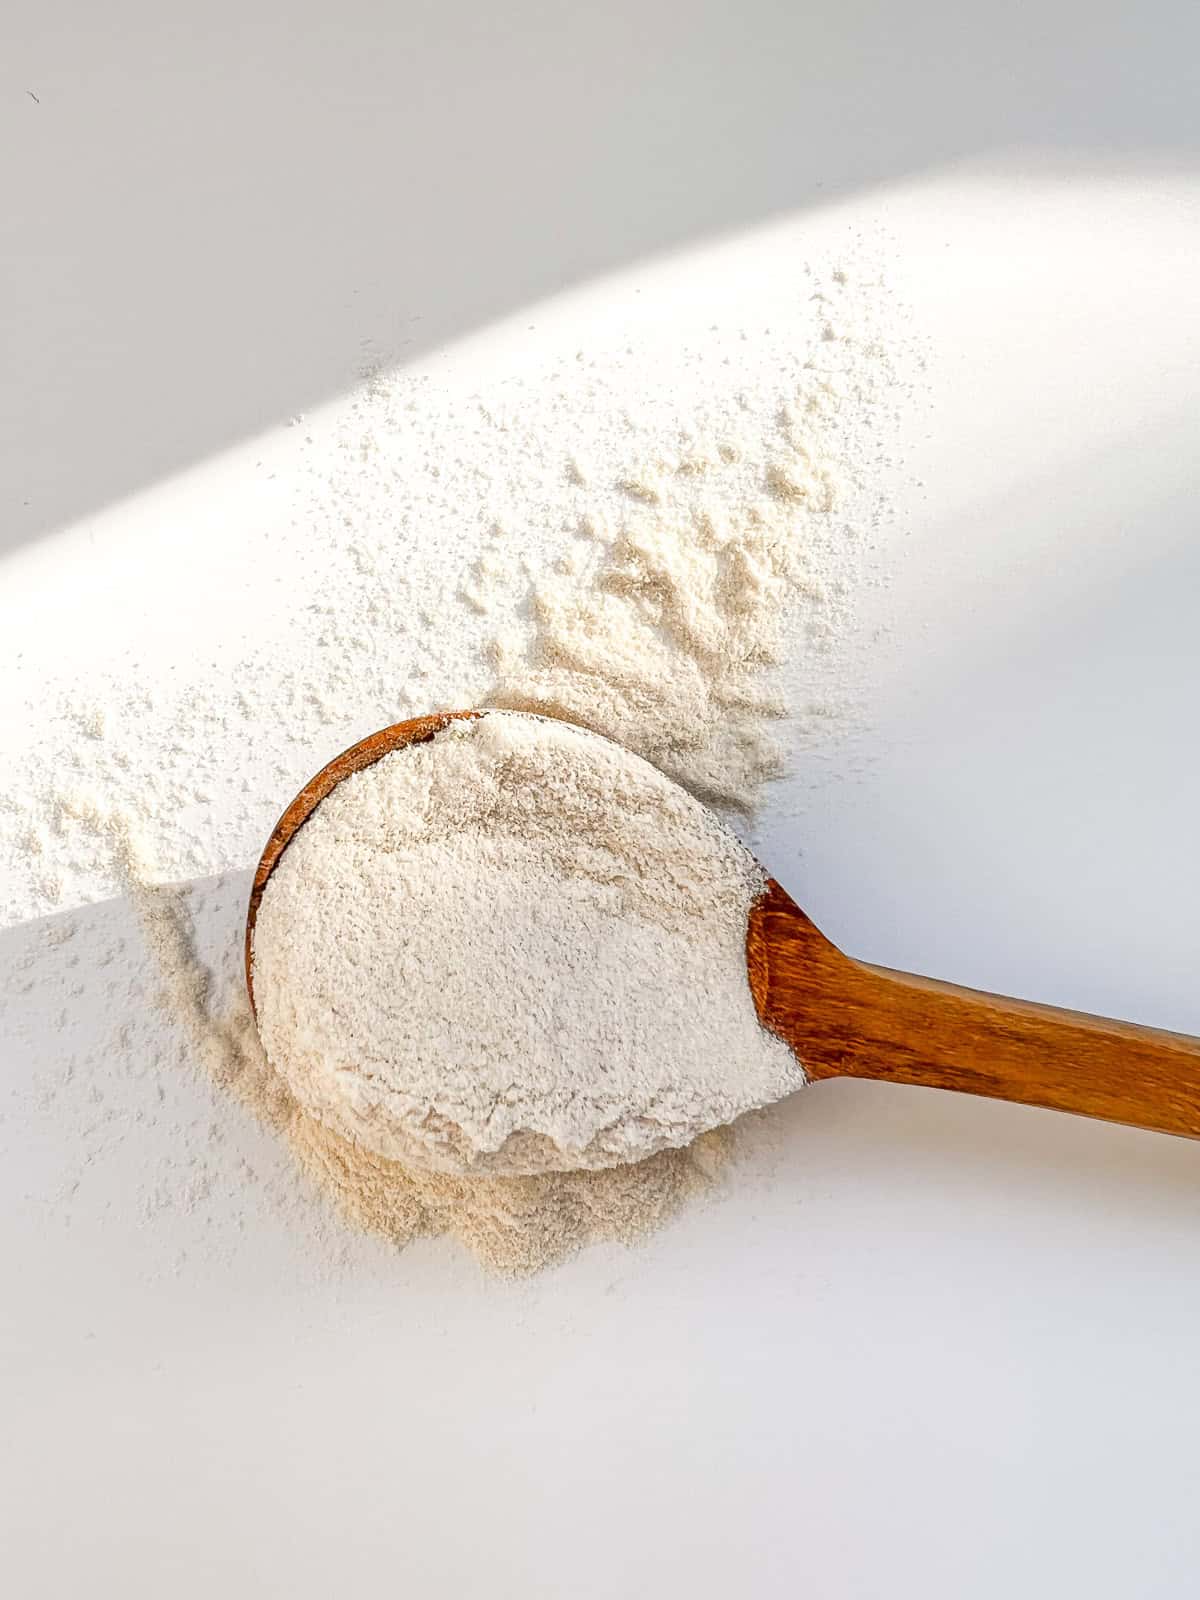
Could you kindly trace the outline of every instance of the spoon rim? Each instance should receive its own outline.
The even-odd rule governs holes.
[[[344,779],[371,766],[394,751],[428,741],[454,721],[476,719],[484,714],[480,708],[426,714],[396,723],[364,737],[332,759],[307,782],[281,814],[269,836],[255,871],[247,906],[244,941],[245,980],[252,1013],[257,1017],[253,983],[253,935],[261,900],[271,876],[289,844],[319,805]]]

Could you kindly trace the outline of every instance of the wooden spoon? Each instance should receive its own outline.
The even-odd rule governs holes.
[[[977,991],[857,962],[835,947],[772,878],[750,912],[746,948],[748,979],[761,1022],[791,1046],[810,1080],[846,1076],[948,1089],[1060,1110],[1181,1135],[1200,1138],[1200,1039]],[[247,913],[245,951],[247,985],[253,1007],[252,941],[256,916],[267,881],[292,837],[315,808],[344,778],[397,749],[428,740],[455,718],[473,718],[481,713],[465,711],[413,718],[371,735],[332,761],[309,782],[280,818],[266,846],[254,878]]]

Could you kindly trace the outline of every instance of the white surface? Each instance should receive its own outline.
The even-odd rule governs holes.
[[[215,452],[332,396],[372,351],[415,355],[479,329],[458,360],[505,366],[534,300],[603,268],[630,270],[547,317],[590,320],[607,296],[702,276],[717,234],[745,235],[745,251],[817,253],[842,229],[887,226],[896,275],[930,350],[931,414],[914,417],[912,466],[924,485],[896,529],[877,621],[889,628],[864,687],[871,729],[805,763],[762,827],[761,853],[828,931],[858,955],[982,985],[1200,1031],[1198,873],[1196,415],[1200,214],[1191,9],[1054,5],[998,19],[955,6],[783,8],[370,6],[273,10],[261,0],[173,25],[158,8],[46,9],[4,48],[4,148],[18,152],[5,203],[6,428],[5,641],[81,680],[125,649],[86,603],[104,572],[152,671],[236,646],[253,624],[256,591],[237,585],[239,537],[271,514],[256,440]],[[188,1080],[137,1087],[168,1102],[146,1145],[124,1128],[69,1209],[41,1198],[73,1159],[53,1105],[21,1122],[24,1078],[64,1044],[54,1020],[75,979],[70,958],[7,1013],[0,1358],[5,1411],[0,1517],[7,1584],[20,1595],[326,1594],[332,1585],[452,1595],[665,1593],[852,1596],[1191,1595],[1198,1559],[1200,1147],[1026,1110],[860,1085],[820,1086],[768,1121],[726,1197],[630,1253],[604,1249],[520,1289],[488,1283],[444,1242],[393,1257],[357,1241],[331,1267],[287,1208],[244,1199],[239,1158],[272,1175],[271,1146]],[[170,1162],[171,1127],[220,1118],[229,1189],[152,1219],[127,1210],[139,1167]],[[235,926],[244,879],[206,888],[212,939]],[[130,926],[126,906],[90,911],[76,953]],[[29,931],[0,934],[0,977],[17,968]],[[67,1029],[103,1037],[103,1001]],[[181,581],[195,605],[155,611]],[[697,254],[641,264],[683,243]]]

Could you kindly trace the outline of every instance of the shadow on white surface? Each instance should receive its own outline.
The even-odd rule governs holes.
[[[208,1078],[185,1027],[165,1025],[158,1007],[162,978],[128,899],[114,899],[0,931],[0,1015],[8,1066],[2,1133],[0,1228],[7,1259],[35,1277],[100,1252],[108,1275],[148,1286],[186,1274],[198,1283],[339,1279],[348,1271],[412,1282],[414,1266],[400,1267],[390,1249],[347,1230],[294,1168],[285,1148]],[[726,1206],[783,1210],[811,1199],[815,1182],[852,1207],[867,1180],[962,1208],[1010,1189],[1028,1198],[1039,1187],[1099,1217],[1115,1207],[1165,1221],[1197,1206],[1200,1145],[941,1092],[846,1082],[818,1084],[741,1123],[738,1160],[714,1205],[695,1208],[691,1229],[713,1225],[715,1259],[721,1259]],[[224,1015],[241,984],[240,933],[250,873],[241,871],[183,886],[198,964],[211,979],[208,1001],[214,1017]],[[416,1279],[443,1289],[476,1273],[458,1246],[415,1249]]]
[[[980,15],[944,0],[893,7],[879,0],[827,7],[630,0],[598,7],[517,0],[499,9],[469,0],[352,0],[338,7],[218,0],[182,26],[150,0],[125,0],[115,8],[41,7],[7,29],[0,135],[10,153],[0,248],[4,265],[3,550],[67,524],[343,391],[369,366],[407,360],[586,279],[677,247],[955,163],[1000,161],[1041,174],[1078,164],[1149,183],[1163,167],[1194,171],[1200,137],[1190,85],[1198,12],[1168,0],[1138,11],[1051,0],[1032,27],[1018,11]]]
[[[169,1278],[189,1263],[203,1271],[243,1264],[247,1254],[262,1263],[266,1238],[247,1237],[247,1220],[253,1217],[259,1234],[286,1235],[288,1218],[305,1214],[314,1233],[323,1221],[280,1146],[208,1078],[187,1030],[160,1010],[164,979],[129,900],[120,897],[0,931],[0,1032],[6,1047],[6,1102],[2,1127],[6,1256],[36,1275],[54,1259],[56,1244],[69,1255],[100,1249],[110,1274]],[[229,873],[184,887],[199,969],[209,975],[213,1015],[222,1015],[237,979],[238,930],[244,911],[249,873]]]
[[[885,1593],[888,1573],[921,1574],[899,1593],[996,1597],[1083,1570],[1092,1594],[1176,1596],[1193,1557],[1190,1356],[1200,1185],[1200,1145],[944,1093],[851,1083],[818,1085],[750,1121],[725,1192],[633,1250],[605,1246],[530,1284],[490,1283],[444,1240],[395,1254],[351,1236],[341,1258],[321,1239],[319,1209],[272,1202],[281,1154],[179,1062],[131,1082],[103,1060],[92,1082],[64,1083],[55,1039],[26,1039],[6,1101],[0,1239],[14,1292],[0,1311],[0,1360],[23,1380],[10,1392],[0,1482],[6,1564],[25,1595],[59,1595],[85,1570],[95,1592],[199,1598],[254,1571],[267,1591],[317,1594],[340,1582],[376,1588],[400,1563],[433,1594],[493,1592],[544,1595],[547,1548],[563,1566],[585,1558],[572,1594],[636,1592],[649,1573],[666,1594],[682,1572],[697,1595],[729,1594],[751,1574],[753,1594],[782,1600],[811,1572],[825,1595]],[[85,978],[97,1032],[121,1024],[143,996],[108,996],[93,960],[122,939],[136,965],[129,908],[115,902],[49,923],[0,935],[6,971],[38,937],[40,997]],[[1173,1452],[1181,1470],[1120,1496],[1135,1529],[1178,1522],[1148,1570],[1132,1535],[1103,1557],[1087,1533],[1110,1487],[1111,1450]],[[205,942],[226,943],[245,883],[200,885]],[[115,1139],[91,1160],[75,1207],[61,1182],[80,1152],[78,1118],[100,1113]],[[1036,1552],[1009,1534],[1014,1506],[1027,1522],[1065,1474],[1072,1484]],[[957,1486],[952,1526],[930,1528],[929,1494]],[[58,1092],[27,1117],[28,1059]],[[140,1203],[159,1180],[170,1193],[158,1215]],[[620,1538],[595,1541],[595,1516],[619,1524]]]
[[[0,969],[34,985],[24,1015],[14,1015],[0,1165],[0,1242],[11,1284],[0,1310],[0,1366],[22,1378],[8,1390],[0,1496],[6,1567],[23,1596],[55,1598],[86,1578],[93,1592],[200,1600],[222,1585],[304,1595],[386,1586],[399,1568],[431,1594],[561,1594],[556,1575],[580,1565],[573,1595],[676,1590],[785,1599],[807,1575],[831,1597],[896,1593],[1000,1597],[1083,1572],[1091,1595],[1178,1597],[1195,1556],[1192,1358],[1200,1197],[1200,1145],[942,1093],[852,1083],[816,1085],[750,1122],[725,1191],[633,1250],[604,1246],[529,1284],[492,1283],[444,1240],[396,1254],[352,1234],[331,1249],[321,1208],[289,1190],[284,1154],[199,1078],[184,1051],[168,1062],[92,1053],[152,999],[133,916],[119,900],[0,933]],[[1150,1451],[1178,1462],[1119,1492],[1127,1538],[1101,1551],[1089,1530],[1113,1489],[1111,1455]],[[244,903],[245,874],[193,887],[203,952],[229,950]],[[1036,1549],[1010,1533],[1049,1500],[1056,1512]],[[62,1039],[52,1026],[55,994],[71,997],[80,1031]],[[929,1496],[950,1497],[954,1517],[930,1527]],[[1140,1543],[1172,1521],[1148,1568]],[[596,1518],[620,1535],[596,1540]]]

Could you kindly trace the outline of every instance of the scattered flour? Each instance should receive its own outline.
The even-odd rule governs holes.
[[[346,1216],[397,1243],[419,1233],[453,1232],[490,1264],[512,1271],[544,1265],[592,1238],[629,1237],[708,1185],[726,1145],[722,1134],[604,1171],[465,1178],[404,1167],[318,1124],[264,1063],[239,981],[237,951],[244,866],[256,858],[281,803],[341,748],[405,715],[482,703],[554,713],[615,738],[733,816],[747,819],[787,747],[814,750],[855,715],[844,695],[852,604],[876,530],[886,523],[899,417],[913,405],[916,357],[868,246],[854,245],[830,271],[801,269],[761,323],[740,316],[659,337],[650,322],[591,351],[552,356],[485,378],[417,370],[372,375],[343,404],[265,439],[250,496],[270,494],[239,533],[238,569],[254,592],[255,645],[149,659],[141,641],[110,666],[61,676],[55,711],[52,668],[24,668],[28,707],[11,700],[0,766],[0,936],[15,953],[0,994],[0,1029],[32,1067],[9,1076],[3,1128],[12,1139],[44,1126],[64,1155],[43,1202],[70,1218],[125,1137],[149,1154],[144,1193],[103,1204],[188,1213],[236,1183],[276,1197],[307,1235],[319,1228],[320,1206],[271,1177],[264,1148],[222,1129],[220,1100],[171,1115],[180,1052],[275,1131]],[[122,917],[131,907],[154,960],[149,972]],[[211,513],[227,518],[228,492]]]
[[[431,740],[393,753],[342,781],[293,837],[266,885],[253,937],[255,1000],[268,1057],[307,1112],[374,1154],[438,1172],[523,1174],[615,1166],[676,1147],[802,1086],[804,1075],[788,1047],[760,1027],[746,976],[745,945],[748,913],[765,880],[751,854],[701,805],[647,763],[607,740],[543,718],[491,711],[476,720],[455,720]]]

